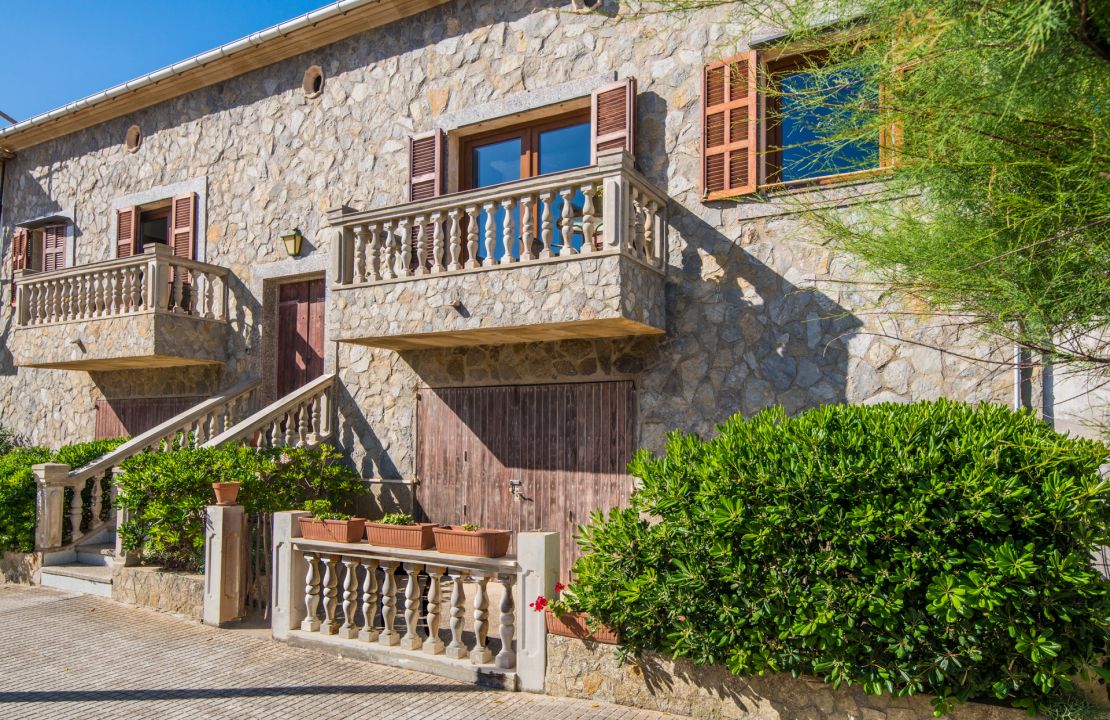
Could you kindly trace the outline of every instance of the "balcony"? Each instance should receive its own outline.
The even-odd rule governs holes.
[[[597,165],[373,211],[337,211],[328,217],[338,234],[335,280],[329,296],[331,339],[397,350],[456,346],[613,337],[663,333],[667,198],[633,168],[631,158],[622,151],[602,154]]]
[[[15,327],[9,342],[15,366],[89,371],[96,371],[222,363],[226,358],[228,308],[227,269],[173,256],[165,245],[153,245],[140,255],[46,273],[20,273],[16,278]]]

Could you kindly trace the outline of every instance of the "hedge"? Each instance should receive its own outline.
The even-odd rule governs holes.
[[[1110,542],[1110,484],[1098,472],[1110,453],[1101,443],[1062,436],[1031,415],[994,405],[969,405],[943,400],[906,405],[826,406],[789,418],[779,407],[725,422],[710,441],[679,433],[669,435],[664,456],[638,451],[629,472],[643,481],[628,508],[595,515],[578,538],[584,554],[575,565],[572,591],[562,602],[618,630],[629,651],[653,650],[707,664],[723,664],[740,675],[786,672],[820,677],[833,685],[858,684],[868,693],[933,694],[938,715],[964,699],[991,698],[1038,709],[1054,691],[1072,686],[1069,678],[1095,667],[1109,651],[1110,583],[1092,568],[1090,551]]]
[[[230,445],[217,448],[182,448],[167,452],[142,453],[122,462],[117,505],[129,511],[129,520],[121,526],[120,533],[125,549],[139,551],[145,560],[173,568],[196,572],[202,571],[205,536],[205,508],[214,502],[213,481],[242,483],[238,502],[250,513],[279,511],[303,507],[305,500],[326,497],[337,507],[353,510],[356,497],[367,491],[360,477],[339,460],[339,455],[327,444],[315,449],[276,448],[263,450]]]
[[[64,463],[76,468],[90,463],[118,446],[123,440],[102,440],[65,446],[56,451],[40,447],[13,447],[6,454],[0,455],[0,551],[33,552],[36,521],[36,491],[34,475],[31,468],[35,464],[51,462]]]

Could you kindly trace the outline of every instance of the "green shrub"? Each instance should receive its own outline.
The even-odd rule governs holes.
[[[375,522],[382,524],[390,525],[407,526],[416,525],[414,518],[410,514],[404,513],[387,513],[379,520]]]
[[[1110,542],[1110,485],[1097,471],[1110,452],[1100,443],[1061,436],[1034,417],[998,406],[939,401],[909,405],[825,406],[790,419],[776,407],[747,420],[733,417],[708,441],[677,433],[669,436],[664,457],[637,452],[629,471],[643,481],[629,508],[594,516],[578,538],[585,554],[577,561],[570,605],[619,630],[628,650],[652,649],[704,663],[722,664],[743,675],[780,671],[818,676],[833,684],[859,684],[867,693],[934,693],[939,714],[957,701],[988,697],[1039,708],[1048,694],[1107,655],[1110,624],[1110,584],[1091,567],[1090,550]]]
[[[119,529],[125,549],[140,551],[146,560],[172,567],[192,571],[202,571],[206,506],[214,502],[212,482],[238,482],[242,485],[238,501],[248,513],[266,513],[303,507],[306,501],[324,496],[337,506],[352,509],[357,496],[366,490],[357,473],[339,461],[339,455],[327,445],[312,449],[277,448],[259,451],[243,446],[225,446],[217,448],[182,448],[167,452],[142,453],[123,462],[117,504],[129,511],[129,520]]]
[[[122,440],[102,440],[65,446],[54,452],[42,447],[18,447],[0,457],[0,551],[30,552],[34,551],[34,541],[36,521],[35,482],[32,466],[40,463],[55,462],[68,464],[73,468],[84,466],[110,451],[120,444]],[[103,496],[106,509],[108,496],[106,492]],[[66,504],[71,496],[67,491]]]
[[[350,515],[332,511],[332,504],[329,500],[323,499],[307,500],[304,505],[305,510],[311,513],[312,517],[319,520],[346,520],[350,519]]]
[[[27,447],[28,443],[24,437],[16,432],[0,425],[0,455],[5,455],[17,449]]]

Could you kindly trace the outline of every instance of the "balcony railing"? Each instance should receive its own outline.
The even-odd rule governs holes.
[[[600,155],[598,165],[459,193],[378,210],[333,215],[331,221],[343,229],[336,285],[342,287],[392,282],[524,264],[558,261],[580,256],[619,253],[662,271],[666,255],[666,197],[633,168],[630,156],[620,151]]]
[[[226,322],[228,315],[227,268],[173,256],[165,245],[151,245],[140,255],[45,273],[25,273],[16,279],[16,323],[19,328],[118,317],[143,313],[167,313]]]

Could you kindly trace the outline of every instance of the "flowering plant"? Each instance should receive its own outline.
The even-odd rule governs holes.
[[[529,603],[529,607],[538,612],[543,612],[549,610],[556,615],[560,616],[570,611],[570,602],[573,598],[573,594],[568,592],[566,597],[561,596],[566,587],[562,582],[556,582],[554,590],[557,595],[554,599],[550,600],[545,596],[541,594],[533,601]]]

